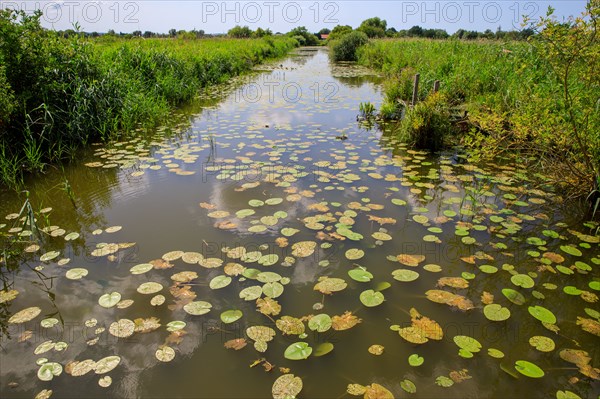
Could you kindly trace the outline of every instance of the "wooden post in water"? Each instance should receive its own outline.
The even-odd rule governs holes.
[[[420,74],[418,73],[416,73],[414,79],[414,83],[412,99],[412,106],[414,107],[416,105],[418,97],[418,90]]]
[[[440,82],[439,80],[435,80],[434,85],[433,92],[436,93],[439,91],[440,86]]]

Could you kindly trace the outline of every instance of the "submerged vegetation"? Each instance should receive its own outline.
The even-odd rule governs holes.
[[[434,116],[439,102],[429,97],[436,79],[441,81],[440,91],[446,99],[446,115],[452,110],[468,111],[468,123],[460,141],[483,157],[496,156],[503,153],[520,156],[541,169],[549,171],[557,187],[567,188],[576,195],[586,195],[598,187],[600,180],[600,75],[596,70],[600,60],[600,39],[596,20],[600,17],[600,1],[591,0],[583,16],[562,23],[552,18],[550,9],[548,15],[533,24],[536,34],[529,37],[529,42],[465,41],[450,40],[442,41],[415,39],[372,41],[359,49],[359,63],[385,72],[391,79],[386,88],[385,114],[393,114],[393,110],[403,106],[411,99],[413,75],[420,72],[421,83],[417,99],[426,102],[415,109],[416,115],[407,114],[407,118],[421,121],[423,113]],[[403,132],[414,123],[403,122]],[[418,134],[419,129],[409,129]],[[438,117],[430,120],[439,122]],[[446,130],[438,130],[441,135]]]
[[[248,40],[218,39],[187,40],[181,39],[144,39],[124,40],[111,36],[90,40],[76,34],[66,39],[54,32],[41,28],[39,13],[29,15],[8,10],[0,10],[0,29],[3,39],[0,44],[0,179],[5,185],[18,186],[24,172],[44,170],[47,164],[74,157],[77,148],[98,139],[105,140],[130,131],[139,126],[150,127],[160,122],[174,107],[195,97],[201,88],[228,80],[266,59],[284,55],[297,44],[293,39],[284,37]]]

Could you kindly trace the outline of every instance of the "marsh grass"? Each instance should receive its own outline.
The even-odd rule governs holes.
[[[75,157],[78,148],[96,140],[108,141],[141,128],[150,128],[162,123],[175,108],[193,99],[201,89],[220,83],[249,70],[255,65],[269,58],[281,57],[298,43],[287,37],[266,37],[262,39],[124,39],[113,37],[87,39],[78,35],[65,39],[41,27],[39,22],[41,14],[28,15],[0,9],[0,29],[4,39],[0,43],[0,180],[5,186],[18,187],[25,173],[43,170],[49,164],[57,164]]]

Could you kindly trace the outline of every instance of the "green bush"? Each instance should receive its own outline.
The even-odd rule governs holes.
[[[423,101],[418,103],[411,109],[407,110],[406,114],[400,124],[400,135],[402,139],[411,145],[417,148],[435,151],[441,149],[444,145],[445,139],[452,130],[452,125],[450,119],[449,109],[446,97],[440,93],[436,93],[429,96]]]
[[[340,40],[333,42],[332,47],[332,57],[334,61],[358,61],[357,53],[357,49],[368,42],[368,37],[364,32],[354,31],[343,36]]]

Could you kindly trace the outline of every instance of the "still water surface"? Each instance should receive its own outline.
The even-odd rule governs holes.
[[[225,90],[206,96],[174,117],[171,125],[107,147],[96,146],[82,155],[82,161],[28,182],[38,226],[56,235],[42,234],[39,251],[27,253],[18,271],[4,278],[19,295],[2,305],[4,325],[11,314],[29,307],[40,307],[41,314],[28,322],[8,324],[0,359],[0,397],[33,397],[44,389],[53,389],[53,397],[270,398],[272,384],[283,373],[293,373],[304,381],[300,397],[331,398],[348,397],[347,384],[380,384],[397,396],[426,398],[554,398],[558,390],[569,390],[585,398],[597,398],[600,348],[597,299],[600,262],[600,248],[592,225],[585,226],[548,186],[515,163],[475,164],[454,153],[430,155],[405,148],[385,128],[357,123],[358,104],[369,101],[380,106],[382,79],[351,65],[331,65],[325,49],[304,49]],[[118,366],[106,374],[69,375],[66,371],[49,381],[39,380],[37,360],[44,357],[68,370],[70,361],[97,360],[114,355],[121,357]],[[268,317],[257,311],[256,301],[239,298],[242,289],[265,284],[256,280],[258,271],[276,273],[284,279],[263,289],[262,298],[273,297],[282,308]],[[422,344],[409,343],[396,330],[411,327],[411,308],[439,324],[444,336]],[[311,314],[341,315],[348,310],[363,321],[348,330],[311,331],[307,323]],[[109,326],[118,319],[159,318],[161,327],[120,339],[109,332]],[[244,334],[249,326],[268,326],[278,333],[262,354]],[[274,322],[284,316],[301,318],[307,336],[284,335]],[[346,288],[325,296],[314,288],[321,276],[345,279]],[[295,342],[307,342],[314,350],[307,360],[286,360],[284,350]],[[1,217],[19,211],[25,196],[2,193]],[[99,306],[99,297],[113,291],[134,302],[126,308]],[[516,371],[515,361],[529,361],[543,370],[544,377],[533,379]],[[453,305],[436,303],[425,297],[428,290],[441,290],[459,295]],[[209,302],[213,307],[204,315],[189,315],[182,307],[191,300]],[[386,300],[377,306],[364,306],[359,297],[365,290],[380,290]],[[460,353],[454,336],[474,337],[483,348]],[[591,359],[578,365],[564,361],[565,349],[585,350]],[[39,344],[49,340],[68,343],[67,349],[34,354]],[[530,312],[537,305],[549,310],[557,321],[545,325]],[[11,218],[0,222],[3,241],[20,233]],[[367,282],[354,281],[347,273],[360,265],[374,276]],[[501,321],[488,320],[482,309],[492,303],[501,305]],[[176,353],[171,362],[160,362],[154,353],[165,344]],[[227,273],[233,278],[228,286],[212,290],[208,282]],[[240,310],[244,316],[232,323],[223,323],[219,316],[226,310]],[[161,284],[161,291],[149,294],[138,293],[138,286],[149,281]],[[240,350],[224,349],[226,341],[246,337],[248,345]],[[184,333],[171,334],[165,327],[171,321],[185,321]],[[89,274],[75,280],[65,277],[68,270],[83,267]],[[155,267],[141,274],[132,274],[131,267],[154,261]],[[173,275],[186,271],[197,273],[174,287]],[[333,343],[334,350],[323,356],[315,356],[320,343]],[[545,339],[540,351],[529,342],[532,337],[550,337],[554,347]],[[173,251],[200,253],[204,260],[178,257]],[[414,353],[425,359],[421,366],[411,366],[407,359]],[[107,374],[113,379],[110,387],[99,387],[98,380]],[[44,263],[39,257],[53,250],[60,255]],[[39,324],[46,317],[60,321],[47,329]],[[275,367],[267,373],[265,363],[249,367],[262,357]],[[370,345],[383,345],[383,355],[370,354]],[[510,288],[523,296],[510,299],[501,290]],[[164,305],[150,305],[156,294],[166,297]],[[261,260],[238,256],[260,250]],[[32,332],[29,340],[18,342],[25,331]],[[70,232],[80,233],[77,239],[65,241]],[[163,256],[171,262],[155,262]]]

